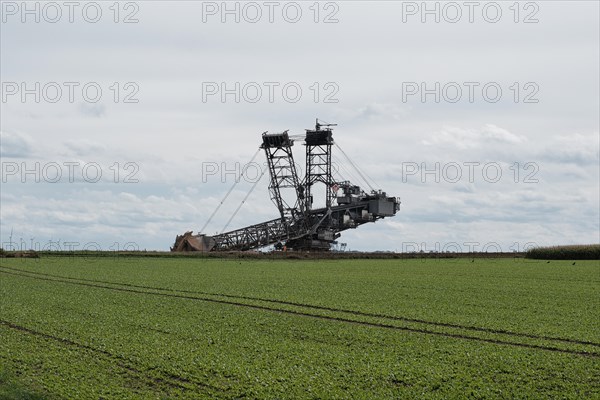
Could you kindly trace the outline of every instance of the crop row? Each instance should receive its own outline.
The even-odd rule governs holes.
[[[0,361],[56,398],[203,398],[458,398],[469,392],[473,397],[486,398],[592,398],[600,392],[599,337],[591,327],[595,325],[593,296],[598,270],[591,264],[558,262],[549,269],[545,261],[503,261],[481,265],[468,260],[449,263],[395,261],[302,263],[132,259],[123,263],[103,259],[84,265],[64,258],[44,260],[0,260],[1,332]],[[524,321],[518,324],[503,318],[510,313]],[[539,319],[537,314],[554,306],[554,312]],[[546,323],[545,318],[555,321],[555,329]],[[571,314],[579,323],[578,330],[570,318]]]
[[[33,273],[12,268],[0,267],[0,273],[11,274],[38,279],[103,289],[155,296],[171,297],[195,301],[210,302],[248,308],[263,311],[269,311],[340,322],[358,324],[372,327],[406,331],[417,333],[442,336],[456,339],[471,340],[506,345],[517,346],[550,351],[554,351],[596,357],[600,357],[600,343],[556,337],[542,336],[481,327],[468,326],[384,315],[365,312],[268,299],[232,295],[216,294],[168,289],[85,279],[66,278],[49,274]],[[397,322],[404,323],[399,326]],[[563,344],[570,344],[570,347]]]

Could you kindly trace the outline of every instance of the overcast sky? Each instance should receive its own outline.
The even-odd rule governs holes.
[[[0,239],[5,249],[10,238],[19,246],[43,248],[59,241],[61,247],[132,248],[167,250],[177,234],[202,228],[234,181],[234,174],[256,154],[263,131],[302,134],[317,118],[337,124],[333,138],[366,175],[373,186],[401,199],[402,209],[396,216],[343,233],[340,240],[354,250],[520,250],[525,246],[600,242],[599,187],[599,5],[598,1],[477,2],[469,7],[462,2],[417,2],[227,2],[173,1],[73,3],[27,3],[3,1],[0,45],[2,190]],[[230,230],[278,217],[267,193],[268,176],[264,176],[229,226]],[[205,230],[209,234],[220,232],[253,184],[251,177],[241,182]],[[338,177],[369,188],[337,151]],[[302,170],[304,147],[297,141],[294,154]],[[254,161],[262,165],[265,157],[261,152]]]

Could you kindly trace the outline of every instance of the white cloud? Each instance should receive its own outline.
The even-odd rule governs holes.
[[[591,165],[598,165],[599,162],[600,132],[594,132],[588,134],[576,133],[569,135],[561,135],[551,139],[550,144],[546,144],[543,151],[540,156],[547,160],[556,162],[586,166]]]
[[[79,111],[84,115],[98,118],[106,115],[106,108],[103,104],[83,102],[79,104]]]
[[[457,127],[447,127],[440,131],[433,134],[430,139],[423,140],[422,143],[428,146],[439,146],[454,147],[460,149],[467,149],[482,148],[487,146],[504,145],[511,145],[522,144],[527,140],[526,137],[512,133],[507,130],[492,124],[487,124],[479,129],[464,129]]]
[[[106,156],[105,152],[107,149],[106,145],[100,143],[96,141],[83,139],[74,139],[74,140],[61,143],[65,148],[69,150],[68,154],[72,156],[79,157],[93,156],[95,157],[102,156]]]
[[[21,133],[0,131],[0,156],[4,157],[19,158],[26,158],[30,156],[32,151],[32,139],[28,136]]]
[[[397,104],[393,104],[371,103],[360,109],[359,112],[358,118],[369,120],[399,120],[408,115],[409,111],[408,105],[403,107]]]
[[[511,241],[537,241],[548,244],[587,241],[598,236],[599,49],[597,2],[580,2],[569,7],[545,2],[540,24],[514,24],[507,8],[501,23],[421,23],[418,14],[408,23],[401,23],[401,2],[340,2],[339,24],[314,23],[307,2],[302,23],[220,23],[218,15],[209,23],[201,23],[201,3],[188,2],[174,7],[165,2],[143,3],[138,24],[33,23],[12,20],[2,25],[2,81],[79,81],[75,102],[21,102],[19,94],[1,104],[1,157],[38,161],[99,163],[103,169],[102,180],[95,185],[78,176],[73,184],[22,184],[20,175],[2,186],[2,239],[14,228],[23,237],[78,239],[106,244],[138,240],[141,247],[167,249],[176,234],[201,227],[230,187],[230,180],[222,183],[220,177],[202,180],[203,162],[246,163],[260,145],[260,135],[264,130],[302,133],[318,117],[337,124],[335,140],[389,195],[402,196],[402,210],[395,218],[343,233],[341,241],[360,249],[396,249],[402,242],[497,241],[508,247]],[[479,101],[441,102],[403,102],[402,82],[499,82],[504,94],[498,104]],[[301,83],[304,97],[297,103],[282,101],[279,90],[275,102],[202,101],[202,83],[207,81],[239,83],[276,81]],[[430,169],[436,162],[496,162],[502,167],[503,179],[495,184],[482,180],[480,169],[474,182],[436,182],[416,176],[403,183],[401,162],[425,162]],[[277,217],[263,180],[230,227],[234,228]],[[220,231],[249,188],[241,184],[206,230]],[[514,102],[511,86],[518,81],[522,97],[525,83],[533,81],[539,85],[539,104]],[[120,164],[120,181],[130,172],[123,168],[128,161],[138,165],[137,184],[114,183],[112,165]],[[104,91],[98,104],[83,101],[79,90],[85,82],[97,82]],[[138,103],[115,102],[113,88],[120,87],[119,100],[124,99],[127,81],[139,85]],[[536,163],[538,183],[523,183],[526,162]],[[323,102],[328,81],[339,85],[335,103]],[[295,145],[296,160],[303,164],[303,146]],[[518,163],[520,173],[516,183],[510,167]]]

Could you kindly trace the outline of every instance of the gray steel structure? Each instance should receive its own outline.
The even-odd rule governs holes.
[[[185,236],[178,236],[172,251],[184,251],[188,250],[215,251],[249,250],[274,245],[294,250],[329,250],[342,231],[355,228],[368,222],[373,222],[386,217],[394,216],[401,206],[397,197],[388,197],[385,192],[373,190],[368,194],[348,181],[335,182],[332,173],[332,152],[333,139],[331,125],[322,125],[318,120],[314,130],[307,130],[305,139],[306,153],[306,174],[302,182],[298,177],[293,158],[292,147],[294,142],[289,136],[287,131],[275,134],[263,134],[261,148],[265,151],[270,175],[269,189],[272,200],[279,210],[279,218],[213,236],[208,236],[201,234],[186,237],[195,239],[191,245],[182,242]],[[313,208],[313,189],[318,183],[325,186],[325,205],[320,208]],[[198,245],[200,238],[203,245]],[[338,205],[333,205],[335,199]]]

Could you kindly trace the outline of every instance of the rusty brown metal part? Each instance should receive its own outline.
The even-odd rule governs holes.
[[[171,247],[171,251],[181,252],[192,251],[210,251],[215,245],[215,240],[211,237],[202,234],[194,235],[192,231],[188,231],[182,235],[177,235],[174,245]]]

